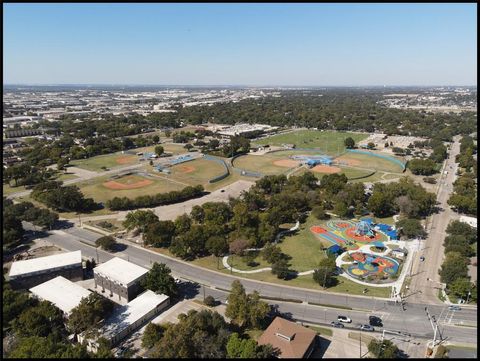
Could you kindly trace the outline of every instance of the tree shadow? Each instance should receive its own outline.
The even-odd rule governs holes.
[[[66,220],[57,220],[54,225],[53,229],[66,229],[74,227],[74,223],[70,221]]]
[[[122,243],[116,243],[113,247],[111,251],[111,252],[115,253],[117,252],[121,252],[127,249],[128,247],[129,246]]]
[[[197,283],[187,281],[177,284],[178,294],[182,299],[191,299],[195,298],[195,296],[199,294],[201,286]]]

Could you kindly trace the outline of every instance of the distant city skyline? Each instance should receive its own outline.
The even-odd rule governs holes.
[[[3,59],[4,85],[72,85],[165,86],[326,87],[411,86],[476,86],[477,70],[477,4],[194,4],[17,4],[4,4]]]

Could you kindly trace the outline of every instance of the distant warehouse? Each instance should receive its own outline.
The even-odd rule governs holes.
[[[99,336],[106,338],[114,346],[117,344],[132,332],[143,326],[147,322],[153,318],[169,305],[170,301],[169,297],[163,294],[157,294],[150,290],[147,290],[136,298],[124,306],[119,307],[105,322],[103,327],[99,331]],[[97,351],[98,345],[96,341],[88,339],[87,344],[88,349],[95,352]],[[85,340],[83,335],[79,335],[79,343]]]
[[[10,285],[15,289],[27,289],[48,281],[58,276],[62,276],[73,281],[78,281],[83,279],[83,269],[82,265],[81,250],[77,251],[26,260],[16,261],[12,263],[9,275]]]
[[[127,302],[133,299],[140,292],[140,282],[149,270],[119,258],[116,257],[94,268],[94,274],[95,288],[100,287],[103,294],[106,290],[110,292],[110,296],[117,295],[119,300],[126,300]]]
[[[48,301],[52,303],[61,310],[62,310],[67,317],[73,309],[79,305],[82,298],[88,297],[91,293],[90,291],[72,282],[61,276],[55,278],[41,284],[30,289],[30,292],[39,299]]]

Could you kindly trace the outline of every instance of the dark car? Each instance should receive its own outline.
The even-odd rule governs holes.
[[[332,327],[340,328],[344,328],[344,326],[341,322],[335,321],[333,321],[330,323]]]
[[[375,316],[371,315],[373,316],[369,316],[369,324],[372,326],[377,326],[381,327],[383,326],[382,321],[379,317]]]

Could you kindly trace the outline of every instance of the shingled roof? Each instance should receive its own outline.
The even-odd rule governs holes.
[[[262,345],[271,344],[274,348],[278,348],[281,352],[279,355],[280,358],[302,358],[310,355],[305,355],[314,341],[316,336],[314,331],[290,321],[284,319],[277,316],[260,337],[257,344]]]

